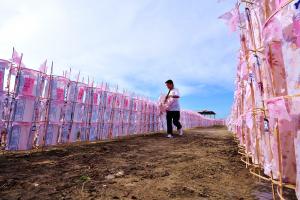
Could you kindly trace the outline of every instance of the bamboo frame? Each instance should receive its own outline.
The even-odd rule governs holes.
[[[41,104],[42,93],[45,86],[46,79],[46,75],[48,74],[39,71],[38,74],[39,78],[41,78],[42,79],[40,84],[40,88],[37,88],[37,92],[36,90],[37,96],[35,96],[35,100],[33,118],[34,118],[32,123],[31,126],[31,131],[33,135],[33,148],[37,148],[38,146],[37,142],[38,142],[39,129],[40,127],[37,128],[37,125],[40,125],[40,119],[39,121],[40,116],[39,107]],[[47,60],[45,64],[46,66],[47,62]],[[38,87],[38,82],[37,85]]]
[[[103,114],[103,112],[101,116],[100,114],[102,109],[101,105],[102,107],[102,96],[104,92],[103,91],[103,81],[101,84],[100,90],[99,87],[97,92],[101,92],[97,94],[99,95],[98,98],[99,101],[97,107],[98,105],[97,118],[97,123],[96,121],[97,126],[96,130],[97,140],[100,140],[101,138],[100,133],[101,135],[100,128],[101,117]]]
[[[268,17],[265,22],[263,26],[263,30],[269,22],[270,22],[273,17],[285,7],[287,6],[295,0],[287,0],[285,3],[278,8],[269,16]],[[268,0],[266,0],[267,3]]]
[[[254,165],[247,160],[248,154],[244,152],[244,147],[239,146],[239,150],[238,153],[241,154],[241,161],[247,164],[245,165],[247,166],[252,164],[252,168],[250,168],[250,173],[258,177],[263,180],[270,181],[272,185],[273,197],[274,200],[276,198],[275,195],[274,185],[277,185],[277,193],[280,198],[280,199],[284,199],[283,196],[283,187],[286,187],[291,189],[295,189],[295,187],[293,184],[289,184],[283,183],[282,178],[282,162],[281,145],[279,137],[278,121],[277,120],[276,130],[275,128],[275,133],[277,137],[278,150],[279,162],[280,174],[279,181],[274,180],[272,172],[271,173],[271,177],[265,177],[260,175],[260,169],[258,174],[254,170],[262,168],[258,165]],[[255,55],[257,52],[262,53],[263,53],[263,51],[259,51],[256,46],[251,22],[251,18],[248,18],[249,28],[251,40],[254,47],[254,50],[248,49],[248,51],[253,52],[254,52]],[[263,29],[273,17],[283,8],[293,1],[290,0],[286,2],[270,16],[269,17],[265,23]],[[264,116],[266,116],[265,101],[263,97],[262,99],[263,107],[262,111],[263,111]],[[246,57],[246,62],[248,62],[248,52],[244,50],[246,49],[246,45],[242,44]],[[298,95],[287,95],[283,97],[285,98],[290,98],[296,96],[300,96],[300,94]],[[262,79],[261,72],[259,67],[259,77],[261,81]],[[253,108],[253,114],[255,117],[255,112]],[[242,29],[241,30],[242,33],[246,30]],[[269,79],[273,82],[274,82],[273,78]],[[241,1],[241,2],[245,2],[247,4],[250,2]],[[273,89],[273,94],[275,94],[275,92]],[[266,0],[265,3],[267,2]],[[253,89],[252,87],[251,90]]]
[[[51,107],[52,95],[52,89],[53,73],[53,61],[51,64],[51,71],[49,79],[48,93],[47,96],[47,105],[46,103],[47,107],[45,117],[45,119],[44,119],[46,123],[45,126],[45,133],[43,137],[42,148],[45,146],[45,138],[47,134],[49,123],[49,111]]]
[[[20,59],[20,60],[17,67],[17,73],[15,79],[14,88],[12,94],[11,104],[10,104],[8,117],[7,126],[8,138],[8,142],[12,141],[11,140],[12,134],[12,127],[15,116],[16,104],[16,98],[18,94],[19,89],[20,77],[20,72],[22,63],[23,55],[22,53]],[[11,64],[10,72],[9,71],[8,87],[9,89],[10,84],[10,80],[12,71],[11,70],[13,70],[13,66]],[[14,48],[13,50],[13,54],[15,52]],[[8,88],[8,92],[10,92],[9,90]],[[9,94],[8,97],[9,99]]]
[[[65,128],[66,124],[65,118],[66,116],[66,112],[68,101],[69,89],[71,81],[69,80],[67,85],[66,92],[64,99],[63,112],[62,118],[62,122],[59,132],[57,140],[58,144],[62,143],[61,139],[63,130]],[[66,79],[67,77],[67,71],[65,71],[63,75]],[[69,70],[69,74],[71,75],[71,67]]]
[[[70,138],[70,137],[73,125],[74,115],[75,108],[77,101],[78,93],[77,95],[78,91],[78,86],[80,75],[80,71],[77,77],[77,81],[76,79],[74,91],[73,102],[71,99],[70,103],[72,104],[71,109],[71,117],[70,122],[68,122],[69,127],[68,128],[68,134],[67,139],[69,142]]]
[[[111,108],[110,114],[109,127],[108,131],[109,137],[109,139],[112,139],[113,137],[113,130],[114,122],[113,124],[114,119],[115,109],[115,104],[118,93],[118,84],[115,91],[115,92],[116,93],[112,92],[113,96]]]
[[[88,118],[86,122],[88,127],[90,127],[85,131],[87,131],[86,136],[87,136],[87,140],[89,140],[90,136],[91,126],[92,119],[92,115],[94,103],[94,86],[93,88],[94,81],[92,81],[92,83],[91,87],[88,87],[88,91],[90,94],[89,93],[90,102],[88,106],[87,104],[88,110]],[[88,84],[89,86],[89,83]]]

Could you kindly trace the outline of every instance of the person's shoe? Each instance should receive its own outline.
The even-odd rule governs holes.
[[[184,130],[180,129],[179,128],[178,133],[180,136],[183,136],[183,131]]]
[[[170,133],[169,135],[168,133],[167,138],[173,138],[173,137]]]

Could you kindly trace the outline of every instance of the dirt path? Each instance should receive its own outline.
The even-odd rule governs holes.
[[[239,160],[236,146],[231,135],[223,128],[213,128],[209,129],[199,129],[189,130],[185,136],[167,140],[162,134],[156,134],[144,137],[136,137],[112,142],[92,144],[81,144],[73,145],[67,148],[61,148],[32,154],[0,155],[0,199],[143,199],[147,200],[180,199],[260,199],[267,199],[271,198],[269,186],[259,185],[256,179],[252,177]]]

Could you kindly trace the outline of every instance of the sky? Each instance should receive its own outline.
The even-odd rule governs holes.
[[[63,71],[71,67],[74,75],[80,71],[85,78],[94,79],[96,83],[106,82],[136,93],[157,100],[161,93],[167,93],[164,82],[171,78],[181,93],[181,109],[193,110],[197,111],[206,109],[215,111],[218,118],[225,118],[229,113],[233,97],[234,81],[239,41],[236,34],[230,32],[227,26],[217,17],[234,7],[234,0],[229,0],[219,3],[215,0],[204,1],[196,0],[52,0],[0,0],[0,58],[7,59],[11,57],[13,47],[24,54],[24,63],[27,67],[36,69],[46,59],[54,62],[54,73],[61,76]]]

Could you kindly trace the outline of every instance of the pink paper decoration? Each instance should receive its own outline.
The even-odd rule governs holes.
[[[239,61],[237,69],[236,88],[234,95],[234,101],[230,116],[227,123],[229,130],[234,132],[240,143],[245,149],[254,164],[259,164],[263,169],[265,174],[279,180],[281,177],[283,182],[291,184],[297,183],[297,187],[296,191],[299,198],[300,191],[299,182],[300,177],[298,168],[300,168],[298,150],[299,143],[300,117],[300,102],[299,98],[300,92],[300,70],[299,66],[300,56],[299,42],[298,44],[300,26],[299,19],[299,10],[295,9],[294,2],[275,0],[270,2],[256,1],[254,6],[250,10],[252,18],[248,21],[252,22],[252,31],[247,27],[242,32],[245,36],[242,42],[247,43],[240,48],[244,51],[239,56]],[[245,62],[250,68],[248,73],[245,69],[242,62]],[[257,52],[251,52],[256,46],[262,49]],[[253,74],[254,75],[250,82],[246,77]],[[259,65],[253,57],[257,56],[260,62]],[[253,16],[263,13],[267,15],[261,15],[257,18]],[[253,31],[255,36],[250,34]],[[254,46],[253,41],[257,42]],[[252,82],[252,88],[249,86]],[[242,55],[246,53],[250,55]]]

